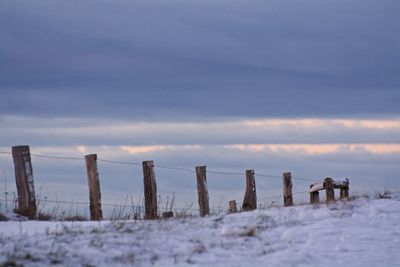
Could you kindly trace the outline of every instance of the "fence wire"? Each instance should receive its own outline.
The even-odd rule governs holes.
[[[71,201],[55,199],[50,199],[46,197],[42,199],[37,199],[37,202],[41,204],[42,206],[48,203],[58,204],[81,205],[89,206],[90,204],[89,202],[79,201]],[[144,212],[144,205],[135,205],[126,203],[124,204],[120,204],[101,202],[101,206],[109,207],[122,208],[129,208],[141,210]],[[200,209],[192,207],[193,203],[184,207],[173,207],[170,209],[163,207],[159,207],[160,212],[167,211],[171,210],[180,212],[185,211],[200,211]],[[256,199],[259,201],[274,200],[283,198],[283,194],[279,195],[261,198]],[[0,202],[6,203],[12,203],[16,204],[18,200],[15,198],[13,199],[0,199]],[[208,208],[215,211],[218,210],[228,210],[228,208],[223,205],[213,207]],[[308,191],[302,191],[298,192],[293,192],[292,195],[296,195],[308,193]],[[240,202],[237,202],[237,205],[241,206],[244,203]]]
[[[58,156],[46,155],[31,153],[31,156],[40,158],[44,158],[60,160],[84,160],[84,157],[76,157]],[[100,158],[98,156],[97,161],[101,162],[113,164],[127,165],[142,166],[142,162],[119,161]],[[176,166],[170,166],[166,165],[154,164],[154,167],[162,169],[170,170],[181,171],[192,173],[196,173],[196,171],[188,168]],[[245,172],[236,171],[230,172],[220,171],[211,169],[207,169],[205,173],[220,175],[227,175],[225,176],[234,175],[238,175],[240,176],[245,175]],[[264,174],[255,172],[255,176],[266,178],[273,178],[282,179],[282,176],[275,175],[269,174]],[[313,179],[303,178],[295,176],[292,176],[292,179],[295,180],[305,181],[315,183],[319,181]],[[8,152],[0,151],[0,154],[12,155],[12,153]]]
[[[55,199],[50,199],[46,197],[43,199],[37,200],[44,204],[48,203],[57,204],[82,205],[90,206],[90,202],[76,201],[71,201]],[[84,160],[84,157],[59,156],[30,153],[31,157],[59,160]],[[177,171],[192,173],[192,174],[197,172],[193,169],[184,167],[159,164],[154,164],[154,168]],[[112,160],[99,157],[98,156],[97,161],[109,164],[114,164],[136,166],[142,166],[141,162]],[[246,171],[223,171],[211,169],[207,169],[205,173],[211,174],[229,176],[244,176]],[[143,205],[120,204],[101,202],[101,206],[116,208],[143,209]],[[178,212],[199,211],[199,209],[192,207],[193,203],[185,207],[177,207],[172,209]],[[254,176],[264,178],[282,179],[282,176],[260,173],[255,172]],[[258,201],[276,200],[283,198],[282,194],[279,195],[259,198]],[[316,180],[292,176],[292,180],[298,180],[316,183]],[[228,210],[223,206],[216,207],[210,207],[210,211],[215,211]],[[0,199],[0,202],[10,202],[15,203],[17,199]],[[12,155],[12,152],[0,151],[0,154],[7,155]],[[294,192],[293,195],[308,193],[308,191],[302,191],[300,192]],[[240,202],[236,203],[240,206]],[[160,211],[164,210],[160,207]]]

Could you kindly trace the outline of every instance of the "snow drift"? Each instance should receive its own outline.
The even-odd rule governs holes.
[[[197,217],[151,221],[53,222],[39,222],[35,221],[19,222],[0,222],[0,266],[13,263],[29,266],[48,266],[56,264],[64,266],[257,266],[400,266],[400,193],[392,193],[390,197],[380,198],[361,197],[351,201],[337,202],[328,206],[324,204],[317,206],[308,205],[285,208],[272,208],[234,214],[224,214],[202,218]]]

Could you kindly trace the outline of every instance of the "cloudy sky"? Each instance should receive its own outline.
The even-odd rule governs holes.
[[[280,176],[283,171],[291,171],[295,177],[320,180],[327,176],[339,178],[349,177],[352,191],[368,191],[399,188],[400,132],[400,37],[398,33],[400,2],[396,0],[351,0],[323,1],[312,0],[224,1],[6,1],[0,1],[0,149],[8,153],[13,145],[28,144],[35,154],[76,157],[96,152],[103,159],[137,162],[150,159],[155,161],[159,192],[162,198],[175,193],[179,207],[196,201],[195,174],[158,168],[156,164],[189,168],[205,164],[210,170],[238,172],[253,168],[259,173]],[[55,160],[33,157],[36,189],[49,198],[87,200],[87,191],[84,160]],[[121,202],[131,192],[138,200],[142,191],[141,167],[103,163],[99,165],[104,202]],[[208,178],[211,202],[214,206],[232,199],[242,202],[245,176],[210,174]],[[259,200],[281,194],[281,180],[258,176],[256,180]],[[9,192],[15,192],[12,160],[9,155],[0,154],[0,167]],[[309,185],[308,181],[294,180],[294,191],[305,191]],[[297,199],[308,199],[306,195],[299,195]]]

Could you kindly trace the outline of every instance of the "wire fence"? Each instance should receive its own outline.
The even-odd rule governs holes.
[[[128,213],[134,215],[136,214],[138,218],[143,218],[144,214],[144,205],[136,205],[131,203],[127,203],[121,204],[101,202],[102,207],[107,207],[123,209]],[[55,199],[50,199],[46,197],[37,200],[40,207],[44,207],[48,203],[56,205],[69,205],[69,207],[73,207],[79,205],[88,207],[90,204],[89,202],[79,201],[71,201]],[[193,202],[185,207],[176,207],[174,206],[170,208],[169,207],[161,206],[158,207],[158,212],[161,213],[168,211],[173,211],[176,213],[188,213],[188,216],[192,214],[188,212],[199,212],[201,209],[193,207]],[[259,204],[259,208],[265,208],[269,206],[262,202],[269,200],[277,200],[281,199],[284,195],[274,195],[276,196],[264,197],[256,200],[260,202]],[[210,207],[210,214],[217,215],[227,211],[226,205],[220,205],[218,206]],[[15,209],[17,206],[17,198],[15,197],[12,199],[0,199],[0,203],[11,203],[8,209]],[[299,192],[293,192],[293,195],[307,194],[309,191],[301,191]],[[240,207],[244,203],[240,202],[235,203]],[[113,217],[112,213],[119,212],[114,209],[110,216]],[[269,205],[273,206],[274,202]]]
[[[44,158],[60,160],[83,160],[83,157],[72,157],[60,156],[42,155],[31,153],[31,156],[40,158]],[[127,165],[142,166],[142,162],[138,162],[118,161],[100,158],[98,156],[97,160],[100,162],[115,164]],[[171,166],[156,164],[154,164],[154,168],[155,167],[162,169],[181,171],[192,173],[196,173],[196,171],[188,168],[175,166]],[[206,172],[211,174],[224,175],[238,175],[242,176],[245,172],[238,172],[240,171],[232,172],[227,172],[207,169]],[[266,178],[275,178],[282,179],[282,176],[279,176],[271,174],[263,174],[255,172],[255,176]],[[303,178],[295,176],[292,176],[292,179],[295,180],[311,182],[319,182],[314,179]],[[12,153],[8,152],[0,151],[0,154],[12,155]]]
[[[139,210],[141,214],[144,210],[143,205],[135,205],[132,203],[128,204],[125,200],[125,203],[121,204],[101,202],[102,206],[106,207],[122,209]],[[53,199],[45,197],[45,198],[39,200],[44,204],[49,203],[57,205],[65,204],[66,205],[82,205],[89,206],[90,202],[80,201],[72,201]],[[30,153],[31,157],[59,160],[69,160],[73,161],[84,160],[84,157],[59,156]],[[158,168],[168,170],[184,172],[195,174],[197,172],[193,169],[179,166],[173,166],[161,164],[154,164],[154,168]],[[142,163],[141,162],[125,161],[114,160],[98,157],[97,161],[109,164],[127,165],[141,167]],[[228,176],[244,176],[245,171],[224,171],[207,168],[206,173],[210,174]],[[282,176],[272,174],[260,173],[255,172],[254,176],[264,179],[282,179]],[[199,209],[193,207],[193,203],[184,207],[173,207],[174,211],[178,212],[199,211]],[[270,200],[282,200],[283,194],[271,196],[256,199],[260,202],[264,202]],[[226,211],[227,209],[225,205],[221,205],[214,207],[210,207],[211,213],[218,213],[222,211]],[[312,179],[304,178],[302,177],[292,176],[292,180],[304,181],[312,183],[315,183],[319,181]],[[5,203],[14,203],[16,206],[16,198],[12,199],[0,199],[0,202]],[[299,192],[293,192],[293,195],[305,194],[309,191],[301,191]],[[12,155],[12,152],[0,151],[0,154],[7,155]],[[169,207],[159,207],[160,212],[167,211]],[[239,206],[243,203],[239,202],[237,203]]]

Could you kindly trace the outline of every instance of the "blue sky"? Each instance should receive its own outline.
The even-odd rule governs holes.
[[[400,156],[400,105],[400,36],[396,26],[400,24],[398,1],[343,0],[333,1],[273,1],[78,1],[38,2],[0,1],[0,146],[2,151],[9,151],[12,145],[29,144],[33,152],[54,155],[82,156],[88,153],[97,153],[104,158],[134,161],[150,159],[169,165],[193,168],[205,163],[211,169],[240,170],[251,168],[278,176],[289,169],[299,176],[321,179],[327,176],[352,178],[353,189],[360,191],[399,187],[397,169]],[[81,163],[54,162],[36,158],[34,164],[35,180],[45,194],[71,199],[71,192],[82,192],[73,196],[77,199],[87,199],[87,192],[84,168]],[[119,167],[101,166],[104,170],[103,198],[110,201],[123,200],[125,194],[132,192],[139,196],[141,191],[140,169],[133,170]],[[175,192],[182,203],[195,202],[193,175],[159,170],[160,192],[165,195]],[[211,200],[214,204],[234,198],[241,201],[245,177],[209,177]],[[259,181],[259,192],[264,196],[280,194],[280,181]],[[13,179],[12,162],[5,156],[0,156],[0,167],[6,174],[10,188]],[[128,191],[126,186],[132,174],[136,180]],[[308,183],[296,185],[296,191],[306,190]]]

